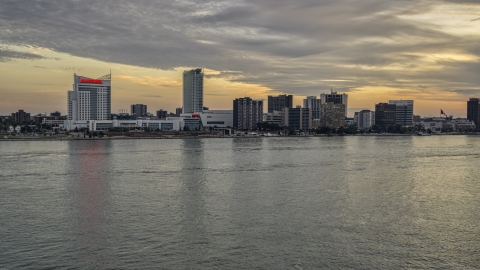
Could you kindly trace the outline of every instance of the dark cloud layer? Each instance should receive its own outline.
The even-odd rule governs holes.
[[[480,84],[479,63],[438,59],[433,62],[425,62],[425,54],[443,54],[462,53],[480,57],[479,36],[454,36],[441,31],[435,24],[410,22],[403,17],[427,12],[442,2],[426,0],[305,0],[301,1],[281,0],[219,0],[212,1],[188,0],[166,1],[144,0],[131,1],[127,0],[81,1],[70,0],[30,1],[27,6],[23,1],[11,0],[0,0],[0,45],[38,46],[69,54],[111,62],[161,69],[169,69],[185,66],[197,66],[222,71],[218,76],[233,81],[261,84],[281,92],[305,95],[317,94],[333,87],[347,91],[353,88],[373,86],[389,86],[406,89],[419,89],[418,84],[451,92],[460,89],[476,90]],[[43,56],[22,54],[0,49],[0,62],[16,58],[39,59]],[[444,3],[479,5],[477,1],[457,1],[451,0]]]

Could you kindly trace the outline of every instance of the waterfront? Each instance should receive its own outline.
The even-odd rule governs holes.
[[[56,141],[0,142],[0,183],[1,221],[0,268],[30,269],[47,268],[124,269],[138,268],[151,269],[387,269],[475,269],[480,263],[480,181],[480,136],[437,136],[427,137],[405,136],[347,136],[343,137],[318,137],[217,139]]]

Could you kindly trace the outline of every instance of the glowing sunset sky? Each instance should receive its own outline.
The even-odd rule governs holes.
[[[469,97],[480,97],[480,2],[475,0],[361,0],[223,0],[176,0],[165,1],[143,0],[112,0],[94,1],[56,0],[34,1],[0,0],[0,116],[22,109],[34,114],[58,110],[65,114],[67,109],[67,92],[72,86],[74,73],[93,78],[98,78],[112,71],[112,113],[136,103],[147,104],[150,113],[160,109],[171,111],[182,104],[182,70],[198,67],[206,68],[204,105],[214,109],[232,109],[232,100],[246,95],[256,99],[266,99],[268,95],[293,94],[297,105],[307,95],[319,95],[333,87],[349,95],[349,116],[361,109],[374,109],[375,103],[396,99],[415,99],[415,114],[438,116],[440,108],[456,117],[466,117],[466,102]]]

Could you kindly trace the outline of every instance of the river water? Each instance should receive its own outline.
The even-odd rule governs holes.
[[[480,137],[470,136],[394,137],[347,136],[341,137],[127,140],[0,142],[0,269],[478,269],[480,262]]]

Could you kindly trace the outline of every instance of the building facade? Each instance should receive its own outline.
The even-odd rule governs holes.
[[[385,130],[388,126],[397,124],[396,123],[396,110],[397,106],[394,104],[382,103],[380,103],[375,105],[375,125],[379,125],[381,128]]]
[[[285,108],[292,108],[293,106],[293,96],[291,95],[280,95],[278,96],[268,96],[268,113],[273,113],[273,111],[281,111]]]
[[[18,123],[29,122],[31,117],[30,118],[30,113],[27,113],[23,110],[18,110],[20,111],[11,114],[12,120],[16,123]]]
[[[478,98],[470,98],[469,102],[468,100],[467,103],[467,118],[468,120],[473,122],[476,125],[477,129],[480,129],[480,99]]]
[[[156,112],[156,117],[159,119],[166,119],[168,114],[167,111],[165,111],[161,109]]]
[[[337,129],[345,125],[345,105],[342,103],[337,103],[330,102],[321,104],[320,111],[320,122],[319,127],[328,127],[333,129]]]
[[[405,127],[412,127],[413,125],[413,117],[414,101],[412,100],[390,100],[388,104],[392,104],[396,105],[396,124],[399,124]]]
[[[348,95],[346,94],[340,94],[333,90],[332,89],[330,94],[322,93],[320,96],[321,104],[333,103],[334,104],[343,104],[344,106],[344,118],[348,118]]]
[[[132,104],[131,107],[130,113],[132,114],[136,114],[138,117],[142,117],[147,115],[147,105],[141,104]]]
[[[257,123],[262,122],[263,118],[263,100],[253,100],[248,97],[244,98],[238,98],[233,101],[233,127],[236,129],[255,129]]]
[[[357,127],[360,129],[370,129],[375,123],[375,112],[368,110],[363,110],[357,113],[356,112],[356,117],[359,117],[354,121],[357,123]]]
[[[111,116],[111,78],[110,74],[98,79],[93,79],[74,74],[74,79],[73,90],[68,92],[68,120],[75,121],[104,120],[109,120]]]
[[[201,123],[202,121],[202,126],[207,127],[214,127],[223,128],[232,127],[234,126],[233,121],[233,110],[206,110],[202,112],[204,113],[200,113]]]
[[[312,112],[312,119],[320,119],[320,109],[321,101],[319,98],[318,100],[316,96],[307,96],[306,99],[303,100],[303,107],[306,108],[310,109]]]
[[[290,128],[288,129],[297,130],[304,130],[311,129],[312,127],[312,114],[311,109],[307,108],[298,107],[296,108],[284,108],[283,113],[283,126]]]
[[[183,72],[183,109],[182,113],[186,114],[191,113],[198,113],[203,112],[203,84],[204,74],[201,68],[189,70]]]
[[[271,124],[277,124],[279,127],[284,126],[283,119],[282,111],[275,111],[272,113],[267,113],[263,114],[263,122],[265,122]]]

